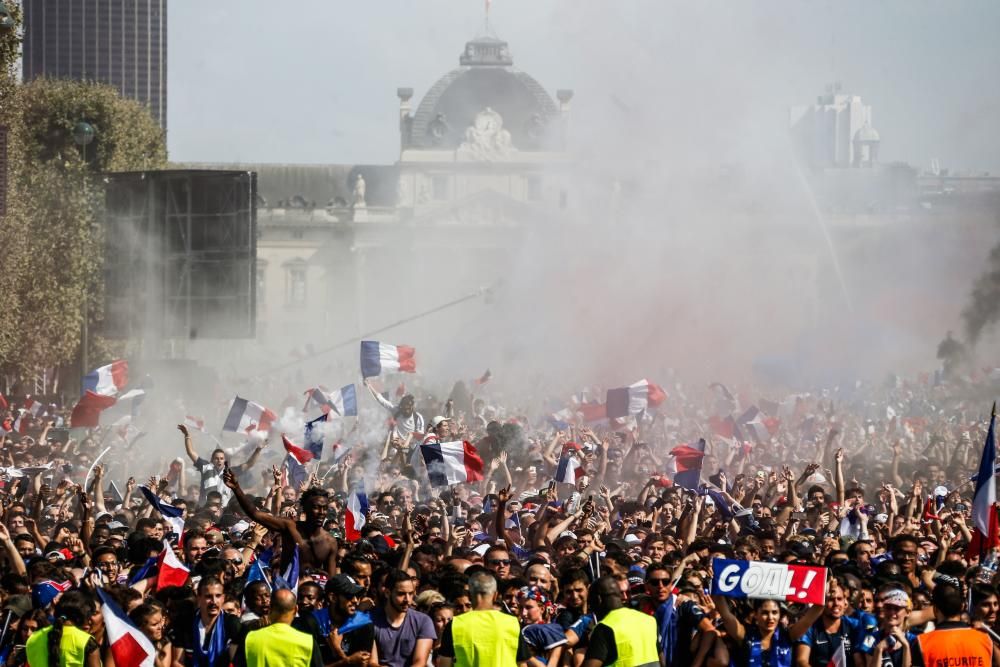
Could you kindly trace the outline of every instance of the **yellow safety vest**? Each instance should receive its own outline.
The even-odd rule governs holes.
[[[655,619],[651,616],[628,608],[620,608],[609,612],[599,623],[608,627],[613,631],[618,655],[616,662],[612,663],[614,667],[639,667],[650,666],[659,667],[659,658],[657,644],[657,628]]]
[[[268,626],[248,633],[245,642],[245,651],[247,667],[308,667],[311,662],[314,640],[312,636],[297,630],[284,623],[274,623]]]
[[[469,611],[456,617],[451,621],[453,642],[455,655],[455,667],[509,667],[516,664],[516,658],[520,635],[520,626],[516,617],[494,610]]]
[[[79,667],[84,665],[86,656],[86,646],[93,638],[90,634],[74,626],[66,626],[62,627],[62,635],[60,643],[60,656],[59,667]],[[48,637],[53,628],[48,627],[33,633],[26,643],[25,649],[28,663],[30,667],[50,667],[48,647]]]

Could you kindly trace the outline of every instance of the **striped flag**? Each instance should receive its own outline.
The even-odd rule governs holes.
[[[627,387],[608,389],[606,399],[606,409],[608,418],[615,419],[638,414],[652,407],[658,406],[666,400],[667,396],[663,389],[647,380],[643,379]]]
[[[110,364],[96,369],[87,374],[83,380],[83,390],[104,396],[115,396],[128,382],[128,362],[124,360],[116,360]]]
[[[349,384],[335,391],[330,391],[322,387],[312,388],[306,392],[307,399],[303,411],[307,412],[317,405],[325,414],[332,413],[342,417],[347,416],[357,416],[358,412],[355,384]]]
[[[968,548],[969,556],[982,556],[987,551],[1000,545],[1000,529],[996,507],[996,403],[994,403],[991,414],[990,423],[981,459],[976,477],[972,511],[973,525],[973,536]]]
[[[584,471],[576,457],[569,453],[564,453],[559,461],[555,475],[555,480],[561,483],[576,484],[579,477],[583,476]]]
[[[315,458],[314,452],[294,445],[283,433],[282,438],[283,445],[287,453],[296,460],[299,464],[304,465]]]
[[[101,610],[108,642],[116,667],[154,667],[157,651],[148,637],[136,626],[132,622],[114,600],[99,587],[97,593],[101,602]]]
[[[249,434],[255,431],[268,432],[273,422],[278,419],[276,414],[262,405],[236,396],[223,426],[223,431],[234,432],[243,432]]]
[[[190,416],[186,416],[183,423],[188,429],[202,432],[206,432],[204,419]]]
[[[361,341],[361,365],[362,377],[366,378],[378,376],[385,372],[415,372],[416,365],[415,356],[415,351],[414,347],[392,345],[375,341]]]
[[[115,404],[117,400],[114,396],[104,395],[88,390],[79,400],[72,410],[71,417],[71,424],[73,428],[86,427],[94,428],[99,425],[101,412]]]
[[[183,510],[160,499],[153,490],[145,486],[138,486],[141,492],[147,500],[160,514],[178,536],[182,535],[184,531],[184,527]]]
[[[346,512],[344,517],[345,539],[349,542],[357,542],[361,537],[361,529],[366,525],[366,518],[369,508],[367,497],[365,492],[363,486],[355,486],[347,500]]]
[[[683,445],[675,447],[668,453],[675,458],[676,471],[674,478],[674,484],[681,487],[692,490],[697,490],[699,486],[703,460],[705,453],[706,443],[704,439],[700,439],[695,445]]]
[[[156,588],[157,591],[167,587],[178,586],[183,586],[187,581],[191,571],[180,560],[171,547],[168,541],[164,540],[163,544],[164,548],[159,557],[159,567]]]
[[[483,479],[483,462],[474,446],[466,441],[454,441],[443,443],[433,442],[421,444],[420,450],[428,472],[428,476],[432,486],[436,487],[449,486],[460,483],[478,481]]]

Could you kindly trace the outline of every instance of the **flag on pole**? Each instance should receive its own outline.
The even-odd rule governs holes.
[[[176,586],[182,586],[187,582],[190,572],[188,568],[181,562],[171,547],[168,541],[164,540],[163,543],[164,548],[159,557],[159,567],[156,588],[157,591],[167,587]]]
[[[676,471],[674,477],[674,484],[681,487],[692,490],[698,490],[706,444],[705,439],[700,439],[695,445],[682,445],[675,447],[668,453],[675,458]]]
[[[99,425],[101,412],[115,404],[117,399],[113,396],[100,394],[87,390],[74,407],[71,414],[71,424],[73,428],[84,427],[94,428]]]
[[[358,412],[357,405],[357,396],[354,384],[350,384],[332,392],[322,387],[312,388],[306,392],[307,398],[303,411],[307,412],[317,406],[326,414],[333,413],[339,416],[357,416]]]
[[[998,519],[996,507],[996,404],[994,403],[991,414],[990,423],[981,459],[976,477],[972,511],[973,525],[973,534],[968,550],[970,556],[982,556],[987,551],[1000,545],[1000,523]]]
[[[361,529],[366,525],[366,518],[369,508],[367,497],[362,485],[357,485],[352,490],[350,495],[347,500],[346,513],[344,517],[345,535],[345,539],[349,542],[357,542],[361,537]]]
[[[304,449],[295,445],[283,434],[282,439],[283,445],[286,451],[291,456],[300,464],[304,465],[315,458],[314,453],[308,449]]]
[[[297,593],[298,582],[300,570],[300,552],[297,544],[293,549],[292,559],[283,572],[279,573],[272,568],[273,583],[272,590],[287,589]]]
[[[110,364],[96,369],[87,374],[83,380],[83,390],[106,396],[116,395],[128,382],[128,362],[124,360],[115,360]]]
[[[627,387],[608,389],[606,399],[606,409],[608,418],[615,419],[638,414],[651,407],[657,406],[664,402],[667,397],[663,389],[647,380],[643,379]]]
[[[492,374],[490,369],[487,369],[484,374],[475,380],[475,384],[480,386],[485,384],[489,382],[492,378]]]
[[[108,642],[116,667],[154,667],[157,652],[151,641],[139,628],[135,626],[114,600],[102,589],[98,587],[97,592],[101,602],[101,609]]]
[[[300,463],[292,453],[288,453],[284,461],[284,467],[287,477],[287,485],[297,488],[303,485],[308,479],[308,472],[304,464]]]
[[[179,536],[183,535],[184,529],[183,510],[160,499],[153,490],[145,486],[138,486],[141,492],[147,500],[160,514],[164,520],[168,522],[174,532]]]
[[[46,413],[45,404],[30,398],[27,398],[24,403],[24,408],[27,413],[31,414],[31,416],[36,418]]]
[[[324,442],[324,437],[321,429],[317,426],[320,422],[327,423],[329,414],[323,414],[305,424],[303,441],[308,451],[317,459],[321,459]]]
[[[579,477],[583,476],[584,471],[576,457],[569,452],[565,452],[560,458],[555,475],[555,480],[561,483],[576,484]]]
[[[392,345],[375,341],[361,341],[361,369],[363,378],[378,376],[385,372],[415,372],[415,351],[413,347]]]
[[[254,431],[268,432],[272,424],[278,419],[276,414],[262,405],[236,396],[226,419],[222,430],[230,432],[244,432],[248,434]]]
[[[183,423],[188,429],[202,432],[206,432],[204,419],[190,416],[186,416]]]
[[[845,646],[843,640],[841,640],[838,647],[831,658],[827,666],[828,667],[848,667],[848,661]]]
[[[420,448],[421,454],[427,468],[429,480],[432,486],[437,487],[448,486],[465,482],[472,482],[482,480],[483,462],[474,446],[466,441],[455,441],[443,443],[434,442],[422,444]]]

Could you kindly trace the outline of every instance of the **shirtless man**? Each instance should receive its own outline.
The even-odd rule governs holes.
[[[291,562],[293,555],[293,545],[298,545],[299,549],[301,565],[325,570],[331,578],[337,573],[338,542],[323,528],[327,518],[329,499],[326,491],[317,487],[310,488],[301,495],[300,502],[306,520],[299,521],[275,516],[258,510],[246,496],[240,486],[233,471],[227,467],[223,474],[223,482],[234,494],[240,506],[250,519],[282,535],[282,555],[281,562],[283,566]]]

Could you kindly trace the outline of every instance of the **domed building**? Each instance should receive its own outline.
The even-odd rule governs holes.
[[[509,267],[509,257],[532,229],[568,220],[567,121],[572,90],[547,91],[535,78],[515,67],[508,43],[489,33],[467,41],[454,67],[427,89],[414,109],[414,89],[398,88],[400,152],[395,164],[237,164],[191,166],[255,171],[258,175],[257,307],[258,341],[279,340],[284,333],[268,329],[277,320],[283,328],[315,331],[320,341],[331,335],[347,338],[384,326],[388,312],[413,314],[425,303],[445,303],[474,293],[497,282]],[[404,337],[421,323],[399,330]]]
[[[487,190],[521,201],[531,201],[566,206],[566,190],[559,166],[564,160],[567,118],[572,91],[559,89],[555,100],[535,78],[515,68],[508,43],[489,34],[469,41],[459,57],[459,66],[438,79],[428,90],[414,112],[411,106],[413,88],[398,88],[397,93],[400,103],[400,152],[397,206],[417,210],[436,203],[459,200]]]

